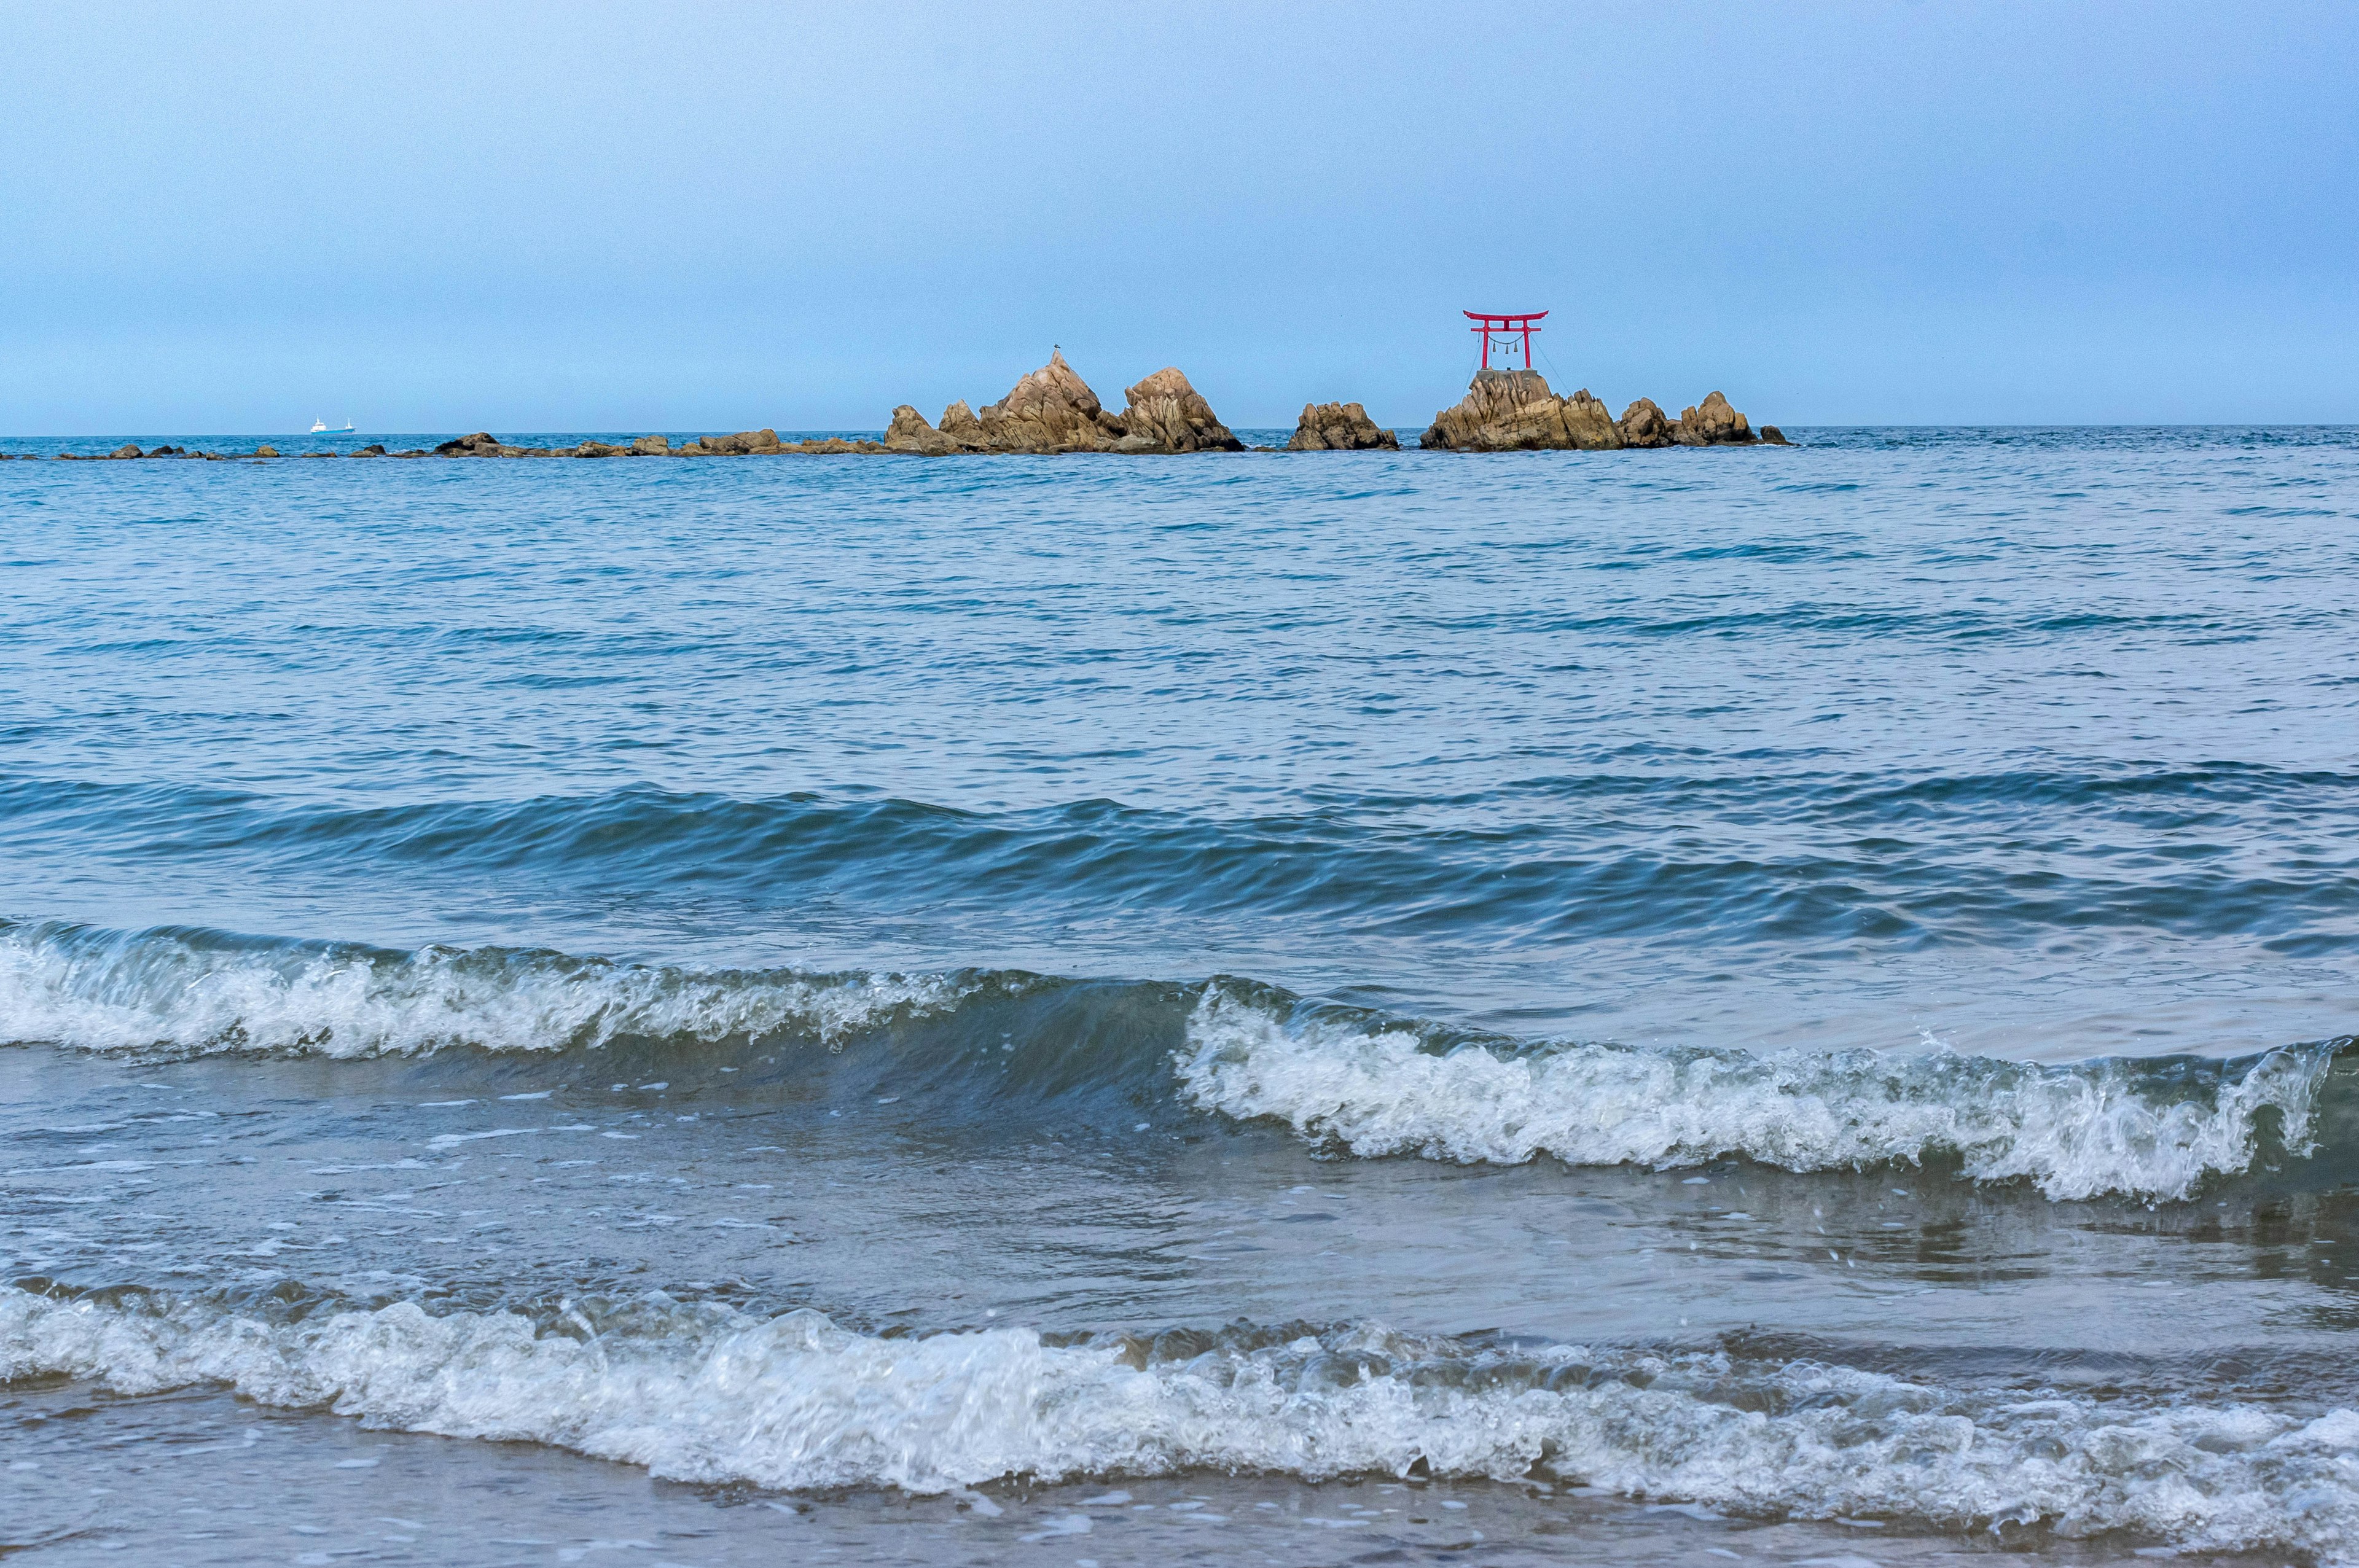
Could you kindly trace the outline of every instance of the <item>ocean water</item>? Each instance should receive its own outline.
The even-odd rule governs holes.
[[[2359,1561],[2359,431],[1802,430],[1792,450],[1022,459],[0,463],[0,1548],[36,1562],[761,1563],[1773,1563]],[[0,448],[106,451],[130,436]]]

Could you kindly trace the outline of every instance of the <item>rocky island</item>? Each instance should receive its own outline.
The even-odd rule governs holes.
[[[866,454],[912,455],[1111,453],[1145,455],[1242,451],[1246,449],[1176,366],[1158,371],[1127,388],[1124,411],[1110,412],[1059,351],[980,412],[957,400],[932,424],[908,404],[896,407],[881,440],[832,437],[783,441],[774,427],[699,438],[674,446],[667,437],[650,434],[619,444],[589,439],[567,448],[524,447],[480,431],[424,448],[395,451],[375,444],[346,454],[318,449],[304,458],[603,458]],[[1673,419],[1649,398],[1639,397],[1617,418],[1585,388],[1560,398],[1538,372],[1485,369],[1476,374],[1462,402],[1438,413],[1419,442],[1424,449],[1479,452],[1560,449],[1594,450],[1789,444],[1776,426],[1755,429],[1716,390]],[[1399,439],[1354,403],[1306,404],[1286,451],[1398,450]],[[106,454],[56,454],[75,460],[178,458],[220,460],[278,458],[274,447],[223,454],[168,445],[146,450],[130,443]]]
[[[1486,370],[1478,372],[1464,400],[1438,413],[1420,440],[1424,449],[1476,451],[1549,449],[1602,450],[1653,447],[1789,444],[1777,426],[1764,426],[1756,437],[1744,414],[1734,409],[1717,390],[1671,421],[1651,399],[1641,397],[1628,406],[1618,421],[1585,387],[1566,399],[1556,396],[1538,372]]]
[[[929,456],[965,453],[1171,453],[1244,450],[1244,447],[1176,366],[1158,371],[1126,389],[1124,413],[1112,414],[1057,350],[1047,365],[1022,377],[1005,396],[976,413],[962,399],[947,407],[939,426],[928,423],[913,406],[895,408],[882,444],[886,450]]]

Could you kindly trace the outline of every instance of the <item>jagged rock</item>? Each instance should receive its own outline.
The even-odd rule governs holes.
[[[1619,430],[1603,403],[1583,387],[1562,404],[1560,413],[1571,445],[1577,449],[1591,450],[1619,449],[1623,445]]]
[[[257,458],[269,458],[274,459],[280,456],[279,452],[274,448],[266,445],[257,447],[253,455]]]
[[[1673,445],[1673,424],[1652,398],[1641,397],[1627,406],[1617,426],[1623,447],[1647,449],[1662,448]]]
[[[1096,395],[1056,351],[1049,364],[1022,377],[1005,397],[984,407],[978,416],[986,448],[994,451],[1040,453],[1109,449],[1125,430],[1119,419],[1104,411]]]
[[[626,455],[626,449],[592,440],[586,440],[571,450],[571,455],[577,458],[603,458],[614,456]],[[563,455],[557,452],[552,452],[548,455]]]
[[[1709,394],[1701,405],[1683,409],[1673,438],[1680,445],[1701,446],[1725,444],[1749,444],[1756,439],[1744,415],[1733,409],[1721,392],[1716,390]]]
[[[1784,445],[1791,445],[1779,427],[1773,425],[1766,425],[1760,427],[1758,434],[1761,444]]]
[[[658,434],[636,438],[631,444],[630,450],[634,455],[667,455],[669,450],[669,438]]]
[[[432,451],[438,456],[479,456],[495,454],[501,449],[501,443],[487,432],[477,432],[439,444]]]
[[[351,456],[357,458],[378,457],[386,455],[386,449],[381,444],[372,444],[353,451]]]
[[[985,443],[985,435],[982,424],[970,406],[963,400],[955,400],[946,408],[939,423],[939,433],[966,449],[981,449]]]
[[[1211,450],[1242,451],[1245,446],[1217,417],[1205,400],[1177,367],[1165,367],[1126,389],[1126,408],[1121,418],[1124,430],[1116,449],[1130,451],[1186,452]]]
[[[1539,373],[1525,370],[1505,371],[1486,369],[1477,373],[1464,399],[1453,407],[1440,411],[1420,440],[1427,449],[1462,450],[1552,449],[1569,448],[1574,443],[1563,418],[1563,401],[1553,394]]]
[[[1305,405],[1294,434],[1285,449],[1299,451],[1379,449],[1398,449],[1397,438],[1393,431],[1377,427],[1359,402],[1344,404]]]
[[[108,454],[113,459],[138,459],[146,455],[140,447],[127,443]]]
[[[882,443],[888,450],[928,456],[949,455],[961,449],[959,443],[925,420],[913,406],[904,404],[895,409]]]

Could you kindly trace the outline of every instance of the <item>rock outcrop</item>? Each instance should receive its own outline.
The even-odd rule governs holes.
[[[1752,444],[1756,440],[1745,415],[1733,409],[1722,393],[1716,390],[1709,394],[1701,405],[1684,409],[1673,437],[1678,444],[1690,446]]]
[[[1584,389],[1569,400],[1556,397],[1540,373],[1527,370],[1502,371],[1478,371],[1466,397],[1456,406],[1440,412],[1421,439],[1424,448],[1477,451],[1577,449],[1609,449],[1623,445],[1617,429],[1603,406]]]
[[[1542,377],[1531,371],[1483,371],[1477,373],[1464,401],[1438,414],[1422,441],[1430,449],[1483,451],[1560,449],[1598,449],[1756,444],[1768,438],[1755,436],[1745,415],[1735,411],[1718,390],[1672,421],[1649,397],[1631,403],[1618,421],[1611,417],[1604,405],[1584,389],[1565,399],[1556,398]],[[1787,444],[1781,434],[1772,444]]]
[[[1399,441],[1393,431],[1376,426],[1360,403],[1306,404],[1299,419],[1297,428],[1285,449],[1293,451],[1397,449]]]
[[[890,451],[926,456],[943,456],[973,449],[926,421],[913,406],[904,405],[895,407],[882,443]],[[950,423],[950,411],[946,411],[943,423]],[[953,404],[952,410],[963,407],[963,404]]]
[[[1119,419],[1105,412],[1096,395],[1057,351],[1049,364],[1022,377],[1006,396],[982,409],[978,416],[987,449],[1004,452],[1047,453],[1108,449],[1124,432]]]
[[[1583,387],[1565,401],[1560,411],[1571,444],[1575,449],[1591,450],[1617,449],[1623,446],[1618,427],[1603,402]]]
[[[1244,444],[1217,417],[1207,403],[1178,368],[1166,366],[1125,390],[1126,407],[1120,418],[1124,432],[1114,446],[1118,451],[1170,453],[1244,450]]]
[[[1758,433],[1761,443],[1767,445],[1791,445],[1779,427],[1773,425],[1766,425],[1761,427]]]
[[[1617,427],[1625,448],[1652,449],[1668,447],[1673,444],[1674,423],[1651,398],[1640,397],[1626,408]]]
[[[1006,395],[976,413],[962,400],[946,408],[939,426],[929,424],[911,405],[894,409],[882,449],[927,457],[960,453],[1048,454],[1082,452],[1166,453],[1244,449],[1244,445],[1221,421],[1180,370],[1167,366],[1127,389],[1125,411],[1113,415],[1056,350],[1047,365],[1022,377]]]

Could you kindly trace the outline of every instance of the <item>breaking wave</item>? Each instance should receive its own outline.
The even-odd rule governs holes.
[[[347,944],[261,942],[190,929],[123,933],[52,922],[0,927],[0,1040],[46,1040],[95,1051],[246,1052],[354,1056],[425,1053],[459,1044],[497,1051],[546,1051],[603,1044],[625,1036],[704,1041],[796,1033],[831,1042],[908,1017],[951,1009],[980,982],[974,976],[691,968],[627,964],[544,950],[429,946],[406,953]]]
[[[1287,1004],[1215,984],[1203,993],[1178,1067],[1186,1094],[1199,1108],[1242,1119],[1270,1118],[1364,1157],[1406,1153],[1462,1162],[1522,1162],[1544,1152],[1572,1164],[1686,1165],[1733,1153],[1799,1172],[1957,1157],[1968,1175],[1991,1182],[2027,1178],[2051,1199],[2082,1199],[2116,1192],[2147,1198],[2183,1199],[2206,1177],[2247,1170],[2268,1112],[2289,1152],[2310,1152],[2317,1102],[2337,1044],[2281,1049],[2237,1061],[2102,1061],[2050,1066],[1939,1051],[1903,1056],[1863,1051],[1755,1054],[1736,1050],[1581,1044],[1514,1051],[1471,1041],[1440,1049],[1412,1029],[1319,1015],[1293,1018]]]
[[[2040,1525],[2070,1538],[2127,1530],[2190,1550],[2281,1548],[2342,1555],[2359,1539],[2359,1413],[2343,1408],[2296,1413],[2239,1402],[2159,1404],[2046,1390],[1955,1390],[1823,1362],[1752,1358],[1728,1350],[1489,1346],[1371,1328],[1177,1331],[1151,1340],[1055,1345],[1017,1328],[887,1340],[847,1331],[810,1310],[769,1318],[655,1298],[592,1319],[572,1305],[541,1322],[517,1313],[428,1314],[412,1302],[272,1322],[201,1302],[137,1296],[68,1299],[14,1290],[0,1293],[0,1379],[67,1374],[134,1394],[211,1382],[268,1404],[331,1409],[375,1425],[460,1437],[549,1443],[681,1479],[800,1490],[882,1485],[934,1494],[997,1480],[1247,1469],[1317,1479],[1356,1474],[1548,1476],[1631,1495],[1776,1516],[1892,1518],[1973,1529]]]
[[[828,1071],[954,1117],[1101,1106],[1126,1125],[1139,1111],[1281,1123],[1306,1138],[1364,1158],[1407,1154],[1459,1162],[1678,1166],[1737,1155],[1797,1172],[1950,1161],[1977,1181],[2029,1183],[2049,1198],[2185,1199],[2211,1179],[2247,1173],[2263,1155],[2311,1153],[2340,1040],[2224,1061],[2179,1057],[2044,1065],[1939,1050],[1750,1053],[1731,1047],[1514,1041],[1325,1007],[1253,982],[1083,981],[974,968],[934,974],[679,968],[507,947],[390,949],[262,939],[189,929],[124,933],[52,922],[0,926],[0,1041],[45,1041],[94,1052],[413,1056],[460,1046],[495,1054],[598,1049],[628,1042],[689,1069],[683,1048],[785,1039],[830,1048]],[[780,1072],[820,1071],[803,1057]]]

